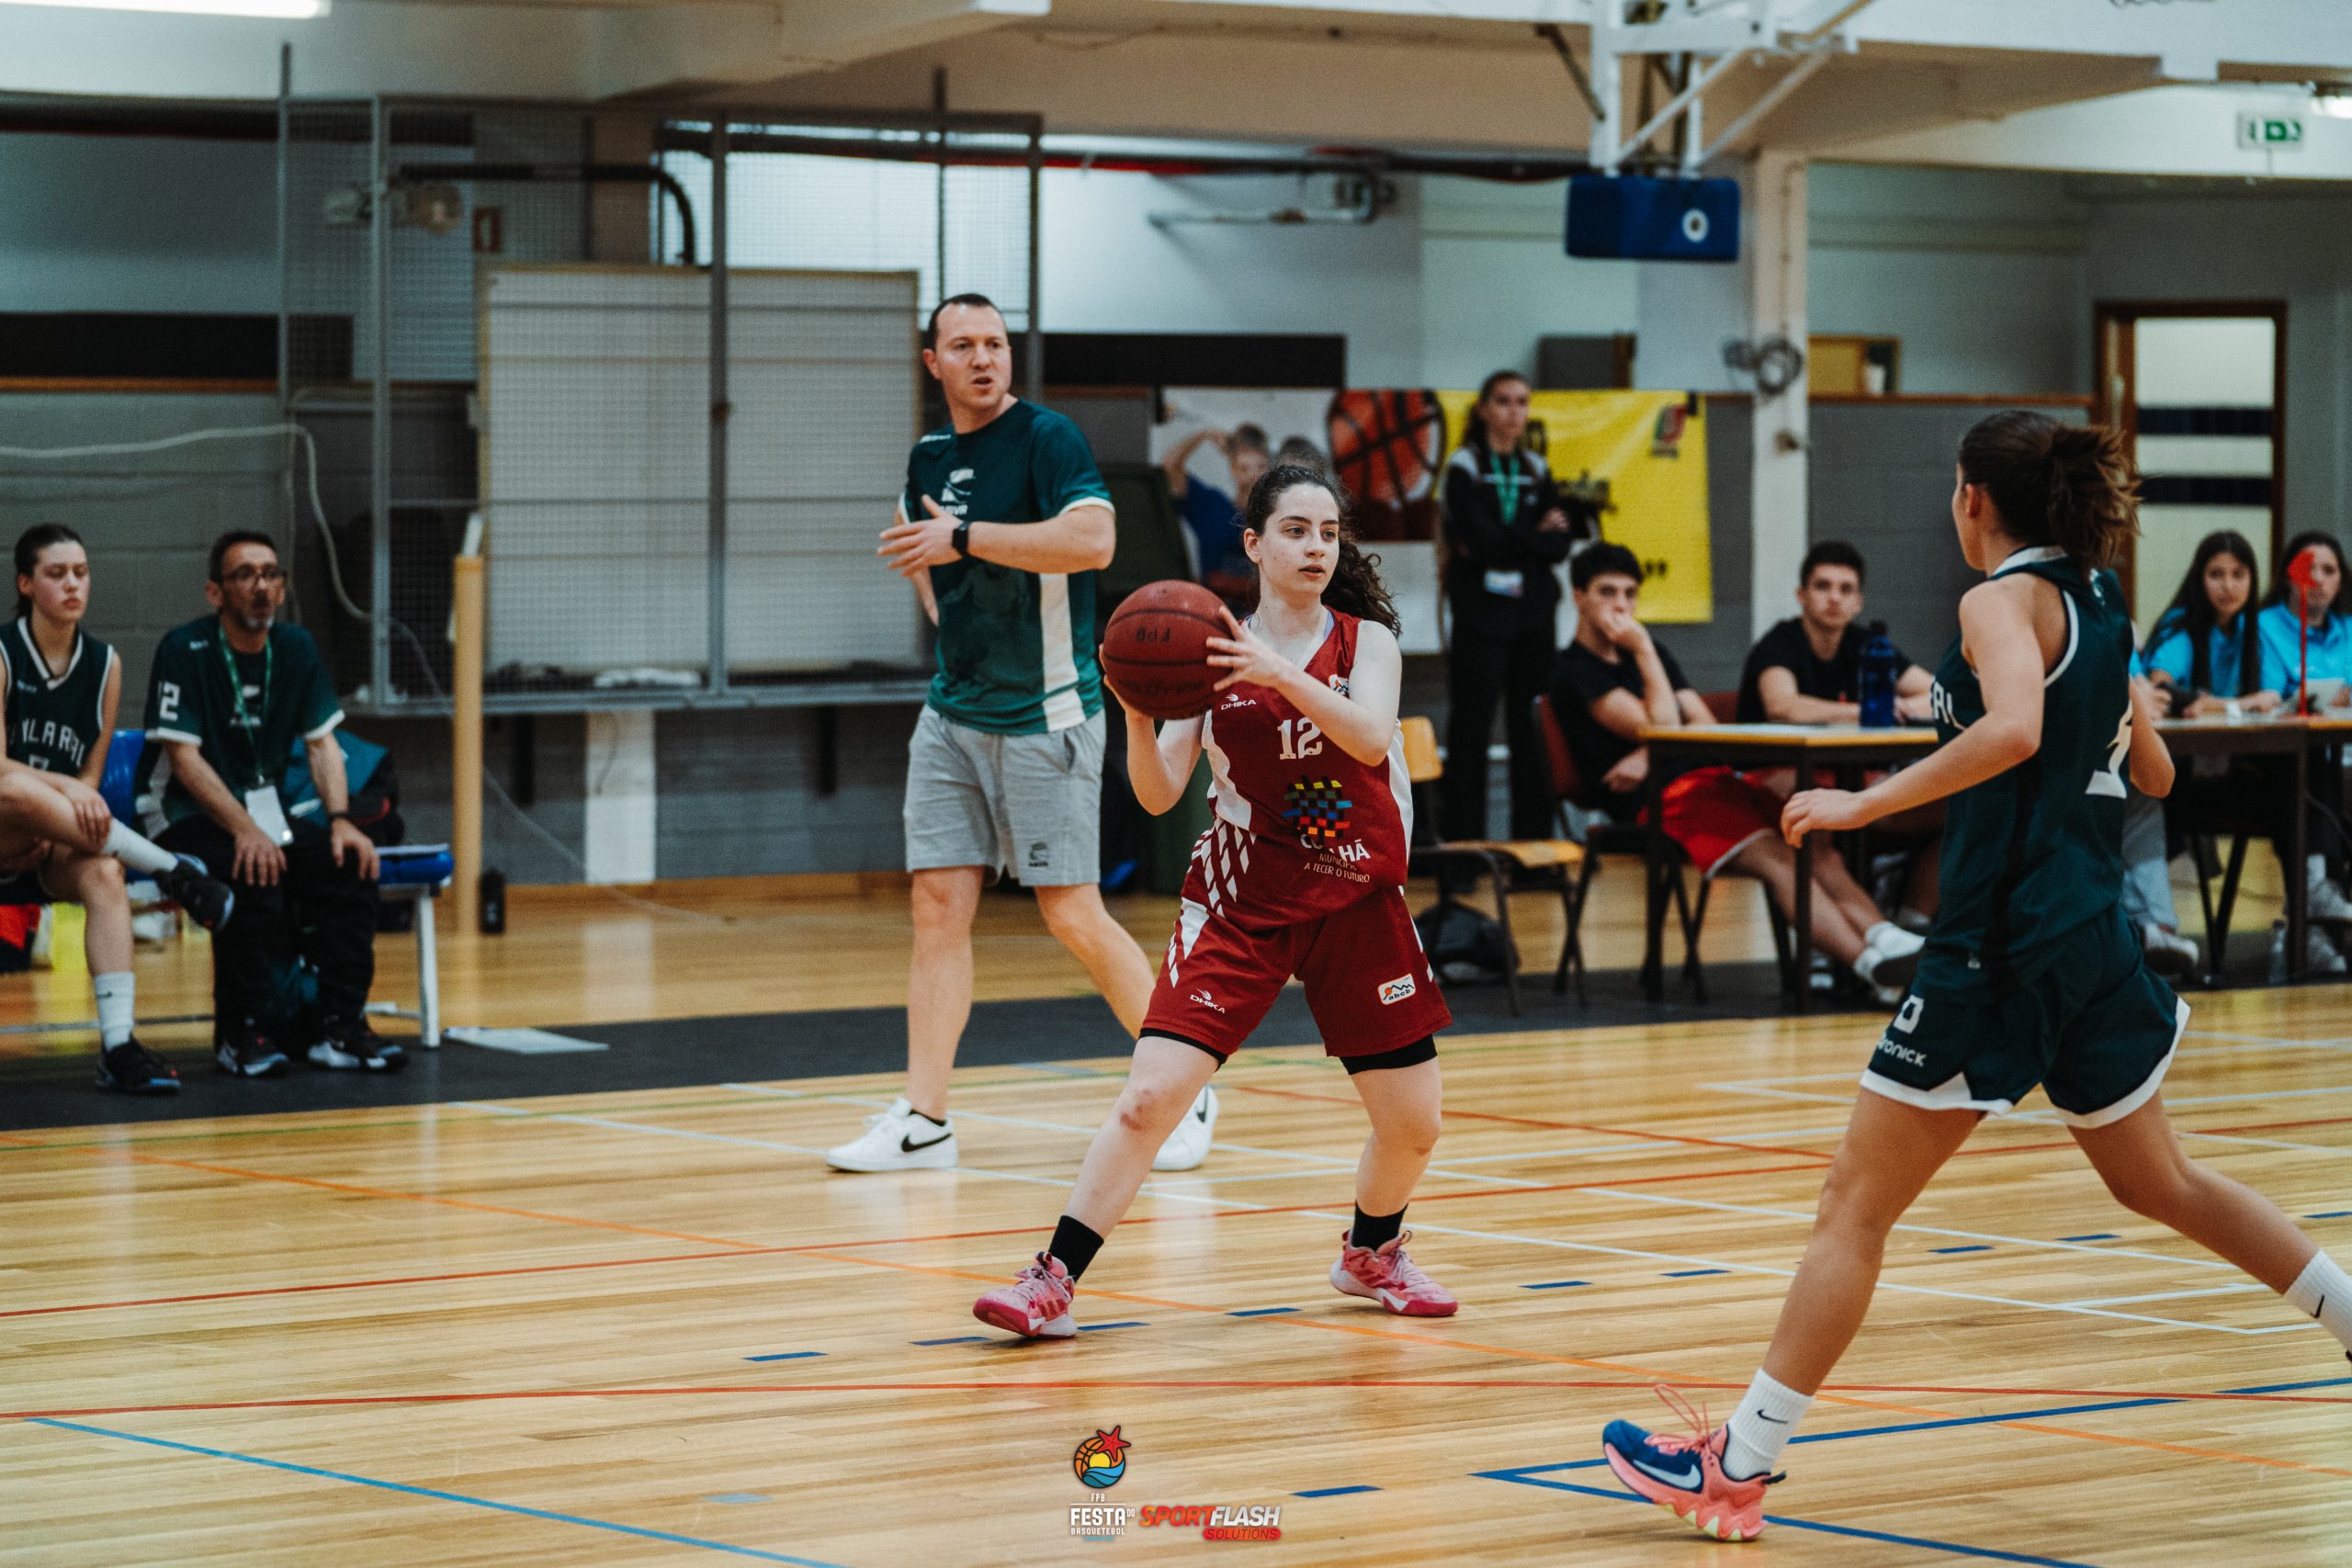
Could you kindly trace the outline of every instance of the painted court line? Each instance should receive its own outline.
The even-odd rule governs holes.
[[[31,1424],[130,1442],[184,1453],[225,1460],[250,1466],[336,1481],[385,1491],[667,1543],[695,1547],[726,1554],[809,1568],[841,1568],[818,1560],[585,1517],[528,1507],[454,1492],[417,1486],[118,1430],[47,1418],[34,1418]]]
[[[2096,1568],[2088,1563],[1924,1538],[1905,1536],[1768,1513],[1764,1519],[1775,1526],[1989,1560],[2035,1565],[2039,1568]],[[1648,1506],[1656,1506],[1630,1493],[1498,1472],[1477,1472],[1480,1478],[1494,1479]]]

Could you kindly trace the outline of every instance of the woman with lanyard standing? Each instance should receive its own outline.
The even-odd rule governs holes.
[[[1488,749],[1498,701],[1503,704],[1510,760],[1510,838],[1550,838],[1552,805],[1533,730],[1532,701],[1546,687],[1555,656],[1555,621],[1561,591],[1552,568],[1568,555],[1572,528],[1544,460],[1522,450],[1532,399],[1528,381],[1514,371],[1489,374],[1467,416],[1465,437],[1446,466],[1442,495],[1446,536],[1445,570],[1451,622],[1447,767],[1441,785],[1442,828],[1447,839],[1487,838]]]

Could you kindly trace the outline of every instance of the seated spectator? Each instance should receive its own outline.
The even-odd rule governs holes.
[[[343,756],[332,734],[344,716],[311,634],[277,621],[286,581],[273,541],[266,534],[233,530],[209,550],[207,596],[215,613],[175,628],[160,641],[153,664],[144,728],[167,763],[157,841],[224,872],[235,893],[234,908],[213,941],[216,1056],[221,1070],[244,1078],[282,1075],[288,1060],[268,1032],[277,962],[288,951],[300,951],[316,968],[321,1024],[316,1038],[296,1043],[315,1066],[382,1071],[405,1066],[402,1047],[374,1036],[363,1011],[373,976],[377,903],[375,847],[350,818]],[[283,784],[299,737],[325,818],[288,817]]]
[[[1812,547],[1802,560],[1796,599],[1800,615],[1776,624],[1756,644],[1746,660],[1737,693],[1737,723],[1852,724],[1860,719],[1860,660],[1869,635],[1861,624],[1865,560],[1852,544],[1824,540]],[[1935,910],[1943,804],[1937,802],[1881,822],[1882,831],[1926,836],[1908,859],[1897,922],[1924,933]],[[1897,716],[1919,721],[1929,717],[1932,674],[1897,649]],[[1794,770],[1774,769],[1756,776],[1784,799],[1795,788]]]
[[[2148,678],[2169,695],[2173,712],[2179,716],[2204,716],[2230,712],[2264,713],[2281,705],[2279,691],[2261,689],[2262,639],[2253,602],[2258,581],[2257,558],[2252,544],[2237,532],[2225,530],[2208,535],[2197,545],[2191,565],[2167,607],[2158,617],[2143,652]]]
[[[1636,822],[1651,762],[1639,737],[1643,728],[1709,724],[1713,717],[1668,651],[1657,644],[1636,616],[1642,570],[1636,558],[1622,545],[1592,544],[1571,560],[1571,585],[1578,615],[1577,633],[1555,667],[1554,701],[1578,771],[1600,790],[1601,807],[1620,822]],[[1736,868],[1760,880],[1783,913],[1794,912],[1796,855],[1778,831],[1782,797],[1730,767],[1689,769],[1663,784],[1661,828],[1706,877]],[[1923,939],[1885,919],[1835,852],[1812,855],[1812,942],[1891,1002],[1917,968]]]
[[[1266,432],[1255,424],[1244,423],[1228,432],[1204,427],[1182,439],[1160,461],[1170,488],[1193,541],[1199,581],[1230,603],[1240,604],[1254,588],[1254,569],[1243,547],[1240,503],[1272,464]],[[1233,489],[1227,492],[1190,474],[1188,465],[1197,448],[1213,442],[1227,462]]]
[[[2150,638],[2146,658],[2152,679],[2167,690],[2174,712],[2193,717],[2267,713],[2281,707],[2300,679],[2301,657],[2294,601],[2301,592],[2282,578],[2273,585],[2269,606],[2257,614],[2251,608],[2258,583],[2257,557],[2249,540],[2222,530],[2199,540],[2188,570]],[[2268,837],[2283,865],[2292,853],[2286,813],[2294,794],[2293,769],[2283,758],[2198,759],[2181,773],[2163,807],[2173,834],[2251,829]],[[2307,928],[2305,964],[2313,973],[2336,976],[2352,971],[2331,932],[2352,928],[2352,903],[2328,874],[2343,859],[2343,839],[2334,816],[2306,800],[2305,882],[2312,923]],[[2286,559],[2310,547],[2319,587],[2312,595],[2311,672],[2314,680],[2343,671],[2352,623],[2335,609],[2342,577],[2341,557],[2332,537],[2308,533],[2294,540]],[[2135,883],[2155,889],[2154,873],[2128,863],[2127,914]],[[2127,812],[2127,851],[2136,839],[2143,860],[2153,841]]]
[[[2352,619],[2342,602],[2346,577],[2342,547],[2331,534],[2309,530],[2290,539],[2281,556],[2281,567],[2257,620],[2261,651],[2261,686],[2292,701],[2298,696],[2306,661],[2311,681],[2337,681],[2334,700],[2341,704],[2352,695]],[[2313,586],[2307,592],[2290,581],[2287,568],[2308,550],[2311,554]]]
[[[1747,655],[1737,691],[1737,723],[1851,724],[1860,720],[1860,658],[1870,635],[1858,621],[1863,605],[1864,560],[1853,545],[1825,540],[1811,547],[1802,561],[1796,598],[1800,615],[1774,625]],[[1931,673],[1898,651],[1897,709],[1902,718],[1928,719]]]

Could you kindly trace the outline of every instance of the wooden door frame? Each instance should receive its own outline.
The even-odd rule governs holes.
[[[2286,536],[2284,523],[2287,397],[2288,302],[2282,299],[2132,299],[2096,301],[2094,308],[2095,384],[2091,413],[2095,423],[2117,424],[2130,450],[2136,451],[2136,338],[2132,330],[2145,318],[2267,317],[2274,326],[2274,367],[2271,413],[2272,467],[2270,494],[2271,526],[2267,552],[2274,578]],[[2128,604],[2136,603],[2136,541],[2120,574]],[[2119,408],[2116,403],[2117,377],[2135,393]],[[2120,364],[2109,365],[2109,333],[2115,334]]]

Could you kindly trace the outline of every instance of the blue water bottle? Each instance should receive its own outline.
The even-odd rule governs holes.
[[[1887,635],[1883,622],[1873,622],[1859,660],[1860,724],[1866,728],[1892,728],[1896,724],[1895,688],[1899,673],[1897,651]]]

